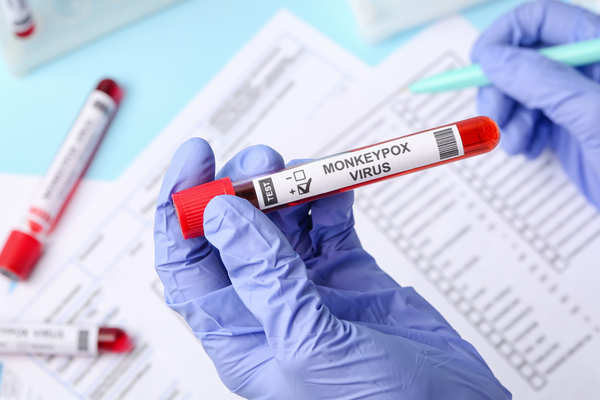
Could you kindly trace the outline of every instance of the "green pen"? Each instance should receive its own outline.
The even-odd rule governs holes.
[[[477,63],[468,67],[458,69],[432,76],[415,82],[409,86],[409,91],[413,93],[434,93],[471,87],[485,86],[491,83],[485,75],[482,69]],[[600,62],[600,38],[595,39],[540,49],[538,52],[548,58],[567,65],[575,67]]]

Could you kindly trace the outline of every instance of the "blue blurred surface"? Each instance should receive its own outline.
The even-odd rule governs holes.
[[[111,77],[126,88],[126,98],[87,175],[92,179],[115,180],[191,99],[261,27],[280,8],[286,8],[315,27],[361,59],[374,66],[423,28],[405,32],[382,44],[371,46],[363,42],[358,35],[347,0],[187,0],[104,37],[39,68],[24,78],[14,78],[0,61],[0,172],[42,175],[46,169],[89,92],[102,77]],[[500,0],[468,10],[463,14],[478,28],[483,29],[497,16],[525,0]]]

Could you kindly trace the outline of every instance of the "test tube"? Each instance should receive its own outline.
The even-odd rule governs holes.
[[[14,280],[23,280],[27,279],[42,253],[43,246],[48,236],[54,228],[90,163],[116,112],[123,95],[122,89],[112,79],[103,79],[89,96],[46,173],[36,190],[27,213],[21,225],[11,232],[0,254],[0,273]]]
[[[25,353],[55,355],[75,355],[86,356],[109,352],[118,353],[130,352],[133,348],[133,342],[124,330],[114,327],[100,327],[92,325],[63,325],[22,323],[18,322],[8,323],[0,322],[0,354],[16,354]]]
[[[34,31],[35,27],[31,10],[27,1],[28,0],[0,0],[0,4],[6,20],[13,33],[17,36],[23,38],[30,36]]]
[[[488,152],[495,148],[500,140],[500,129],[491,118],[480,116],[368,146],[303,163],[241,181],[233,182],[227,177],[181,191],[172,195],[173,202],[184,238],[188,239],[204,235],[203,222],[204,209],[211,199],[219,195],[235,195],[243,198],[265,213],[296,205],[392,178]]]

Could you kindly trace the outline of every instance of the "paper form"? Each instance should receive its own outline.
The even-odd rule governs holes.
[[[599,293],[597,286],[600,281],[600,214],[579,193],[563,172],[555,157],[549,151],[532,162],[520,157],[509,157],[499,148],[492,153],[362,188],[356,190],[355,212],[358,232],[364,246],[377,260],[379,265],[403,285],[412,285],[445,316],[457,331],[477,348],[501,382],[512,392],[515,399],[597,399],[600,395]],[[431,27],[385,61],[370,78],[326,115],[304,126],[284,144],[272,143],[297,157],[321,157],[471,117],[476,115],[474,89],[431,95],[415,95],[403,90],[412,82],[422,77],[469,64],[469,49],[479,33],[466,20],[457,17]]]
[[[211,362],[183,320],[164,304],[163,289],[153,268],[154,252],[152,232],[156,200],[162,179],[174,151],[187,137],[200,136],[211,142],[221,166],[236,145],[263,141],[272,136],[285,136],[291,127],[311,120],[340,100],[355,82],[364,78],[369,71],[368,67],[287,12],[282,11],[276,15],[204,89],[115,184],[115,191],[97,206],[98,223],[53,237],[55,243],[37,266],[34,281],[9,287],[4,280],[0,285],[0,319],[62,323],[93,322],[122,327],[135,337],[137,347],[130,355],[104,354],[96,358],[2,356],[1,362],[5,371],[10,371],[11,382],[34,382],[42,391],[43,399],[83,398],[97,400],[120,399],[238,399],[221,382]],[[21,392],[19,399],[29,398],[26,392]]]

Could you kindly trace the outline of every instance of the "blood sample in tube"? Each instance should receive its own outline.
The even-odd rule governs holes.
[[[98,346],[98,352],[109,352],[122,353],[131,351],[133,347],[132,341],[125,331],[119,328],[105,327],[100,327],[99,329],[97,342]]]
[[[121,353],[130,352],[133,348],[133,342],[123,329],[112,327],[101,327],[90,325],[57,325],[22,323],[6,323],[0,322],[0,354],[19,354],[24,353],[58,355],[75,355],[88,356],[106,352]]]
[[[263,175],[232,183],[228,177],[184,190],[172,195],[174,206],[184,238],[188,239],[203,235],[203,216],[205,207],[212,198],[219,195],[233,195],[244,198],[263,212],[269,212],[296,205],[392,178],[489,152],[495,148],[500,140],[500,131],[497,125],[492,119],[480,116],[368,146],[307,162]]]
[[[0,272],[14,280],[26,280],[41,255],[44,242],[55,226],[91,161],[115,114],[124,92],[113,80],[105,79],[99,83],[94,91],[90,94],[42,180],[36,190],[27,213],[21,226],[11,232],[0,254]]]

